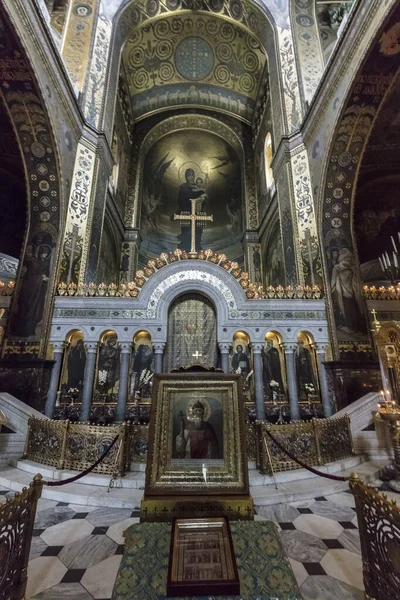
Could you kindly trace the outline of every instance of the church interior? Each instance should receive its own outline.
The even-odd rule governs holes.
[[[400,9],[395,0],[0,0],[0,600],[160,600],[178,597],[278,600],[391,600],[400,596],[400,402]]]

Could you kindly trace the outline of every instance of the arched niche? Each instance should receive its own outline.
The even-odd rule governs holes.
[[[70,393],[70,390],[78,390],[73,393],[80,400],[83,388],[86,359],[86,349],[84,343],[84,334],[82,330],[78,329],[69,331],[65,338],[65,342],[67,346],[65,350],[59,386],[59,391],[64,395]]]
[[[390,90],[397,86],[399,47],[395,33],[400,24],[400,9],[398,6],[392,10],[385,23],[377,33],[376,38],[366,56],[363,64],[354,79],[335,129],[326,158],[326,169],[321,188],[320,205],[318,209],[320,237],[322,241],[328,315],[332,336],[334,360],[340,357],[340,349],[352,344],[369,344],[369,337],[366,306],[362,296],[362,282],[352,217],[354,213],[357,184],[363,157],[366,151],[367,144],[384,103],[390,96]]]
[[[282,55],[280,59],[280,43],[273,19],[268,8],[264,5],[261,6],[252,1],[237,0],[228,4],[220,2],[212,3],[204,3],[200,9],[196,8],[196,16],[207,18],[211,15],[248,32],[256,38],[265,51],[268,61],[268,68],[272,87],[276,89],[282,89],[282,93],[285,98],[284,109],[277,93],[273,98],[277,140],[288,126],[291,129],[295,124],[291,122],[294,116],[297,125],[300,108],[298,98],[297,82],[292,67],[293,50],[290,35],[283,40]],[[187,15],[193,18],[193,11],[189,9],[180,1],[166,5],[158,2],[139,6],[135,1],[125,2],[114,17],[111,43],[110,64],[109,69],[110,89],[117,89],[117,80],[120,69],[120,62],[121,52],[130,36],[136,36],[139,27],[149,25],[179,11],[180,21]],[[114,99],[110,93],[106,99],[105,108],[101,120],[105,127],[108,136],[111,136],[114,110]],[[280,79],[280,71],[283,68],[290,85],[282,86]]]
[[[265,335],[263,348],[261,353],[263,370],[263,379],[264,397],[267,402],[271,402],[274,406],[278,402],[282,402],[286,401],[287,387],[287,383],[285,359],[283,348],[283,339],[281,334],[274,330],[270,330]]]
[[[26,52],[21,42],[9,21],[5,10],[0,15],[2,38],[0,50],[0,58],[5,65],[13,65],[14,74],[11,78],[9,69],[3,69],[0,74],[1,102],[0,112],[6,111],[19,146],[24,176],[20,179],[25,181],[27,225],[18,270],[16,286],[14,291],[6,335],[7,356],[20,351],[19,340],[29,341],[30,345],[35,347],[37,357],[45,358],[47,346],[46,342],[50,324],[50,311],[58,259],[60,216],[63,210],[58,151],[56,145],[49,116],[42,93]]]
[[[167,341],[166,351],[164,357],[164,371],[169,372],[173,369],[199,364],[209,367],[217,367],[219,359],[218,354],[217,323],[217,316],[214,304],[207,295],[194,291],[189,291],[180,295],[169,305],[168,316]]]

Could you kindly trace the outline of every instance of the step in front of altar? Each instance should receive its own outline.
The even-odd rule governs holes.
[[[134,472],[128,474],[125,478],[116,480],[116,485],[107,492],[110,477],[98,474],[91,475],[97,480],[97,485],[85,483],[71,483],[58,487],[44,487],[42,497],[47,499],[74,504],[102,507],[139,509],[144,490],[139,487],[128,487],[132,481],[138,482],[139,478],[134,476],[141,475],[144,485],[144,472]],[[250,479],[250,493],[254,500],[254,505],[268,505],[306,500],[339,492],[348,489],[348,483],[333,481],[315,476],[302,479],[302,470],[281,473],[292,478],[278,484],[278,491],[272,483],[252,485],[252,476],[259,476],[259,472],[251,470]],[[30,483],[36,473],[42,473],[45,479],[52,480],[45,473],[54,469],[31,461],[19,461],[14,464],[24,465],[24,470],[8,465],[0,465],[0,486],[15,491],[20,491]],[[345,470],[335,470],[335,475],[350,475],[354,470],[367,482],[377,478],[388,461],[370,461],[350,466]],[[339,461],[326,466],[331,470],[344,462]],[[28,470],[27,462],[31,463]]]

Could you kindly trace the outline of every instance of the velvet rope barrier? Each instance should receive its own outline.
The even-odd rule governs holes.
[[[60,486],[68,484],[76,481],[88,474],[97,466],[98,466],[111,450],[115,444],[119,437],[119,435],[117,435],[106,449],[96,461],[94,464],[89,467],[84,471],[72,477],[62,481],[43,481],[43,485],[49,486]]]
[[[264,429],[275,445],[283,452],[292,460],[294,461],[302,467],[314,474],[323,477],[336,481],[343,481],[341,482],[349,481],[352,477],[346,477],[333,475],[319,471],[316,469],[308,465],[299,459],[293,456],[291,452],[284,448],[280,443],[271,433],[268,429]]]

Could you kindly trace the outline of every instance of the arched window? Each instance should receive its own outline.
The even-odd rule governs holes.
[[[271,190],[274,185],[274,178],[272,168],[271,166],[273,157],[272,140],[271,133],[269,132],[266,137],[264,150],[265,154],[265,164],[266,178],[267,190]]]

